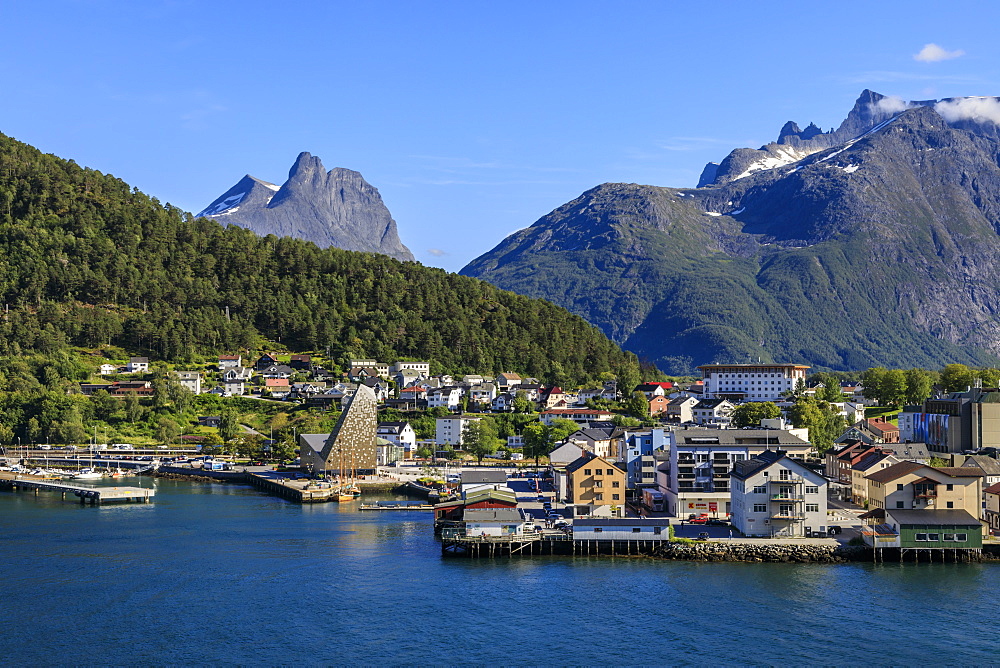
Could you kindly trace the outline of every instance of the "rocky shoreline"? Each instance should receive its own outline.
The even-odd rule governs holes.
[[[716,542],[690,543],[672,542],[657,547],[651,555],[658,559],[709,562],[786,563],[830,563],[871,562],[875,559],[871,547],[840,545],[743,543],[739,542]],[[993,546],[985,546],[981,552],[961,551],[927,553],[923,556],[911,552],[906,555],[906,561],[993,561],[1000,559],[1000,551]],[[899,548],[886,548],[879,553],[879,562],[900,562]]]

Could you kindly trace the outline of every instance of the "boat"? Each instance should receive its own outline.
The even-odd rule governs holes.
[[[101,479],[105,476],[103,473],[89,467],[81,469],[78,473],[73,476],[73,479],[78,480],[86,480]]]
[[[125,471],[118,467],[114,469],[109,469],[109,477],[114,478],[122,478],[126,476]]]

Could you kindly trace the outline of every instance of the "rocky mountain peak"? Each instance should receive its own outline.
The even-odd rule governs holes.
[[[289,171],[288,178],[281,187],[247,175],[199,214],[250,229],[261,235],[291,236],[311,241],[322,247],[332,246],[349,250],[380,253],[404,260],[414,260],[413,255],[399,240],[396,224],[385,206],[377,189],[366,181],[359,172],[343,168],[334,168],[327,173],[319,157],[303,151],[298,156]]]

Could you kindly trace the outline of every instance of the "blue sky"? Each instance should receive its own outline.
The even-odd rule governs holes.
[[[705,162],[723,158],[732,148],[772,142],[785,120],[836,127],[864,88],[909,99],[1000,94],[1000,41],[994,36],[1000,10],[988,3],[592,2],[341,2],[81,1],[6,4],[0,14],[0,132],[119,178],[181,209],[198,212],[246,173],[281,184],[300,150],[319,156],[328,169],[339,166],[358,170],[379,190],[398,224],[401,238],[422,263],[456,271],[508,235],[601,182],[624,182],[693,187]]]

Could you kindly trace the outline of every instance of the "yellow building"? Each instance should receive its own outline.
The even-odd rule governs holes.
[[[568,476],[567,495],[568,504],[575,506],[575,516],[595,515],[606,516],[624,516],[626,472],[611,460],[586,452],[579,458],[567,465],[566,470]]]
[[[937,468],[910,461],[903,461],[867,475],[869,508],[887,510],[945,510],[949,509],[964,510],[977,518],[981,516],[983,471],[974,467],[943,467]]]

